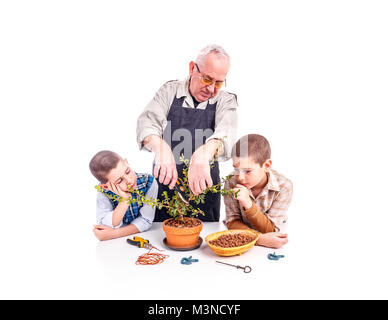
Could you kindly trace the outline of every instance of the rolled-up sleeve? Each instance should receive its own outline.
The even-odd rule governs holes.
[[[225,161],[231,158],[231,154],[233,146],[236,140],[237,128],[237,99],[235,95],[230,93],[224,93],[224,98],[220,100],[217,106],[215,124],[215,130],[213,134],[205,141],[207,142],[212,139],[218,139],[223,141],[224,147],[224,154],[218,158],[221,161]]]
[[[146,231],[151,228],[153,220],[154,220],[155,212],[155,207],[153,208],[149,205],[144,205],[140,210],[140,214],[137,218],[133,220],[131,224],[134,224],[140,232],[142,232]],[[156,179],[154,179],[146,195],[146,198],[150,198],[157,199],[158,191],[158,184]]]
[[[152,100],[148,104],[138,118],[137,123],[137,141],[140,149],[144,149],[142,143],[147,136],[152,135],[157,135],[162,137],[163,131],[165,126],[167,122],[167,116],[171,103],[171,97],[173,97],[172,91],[174,90],[172,86],[171,82],[167,82],[158,90]]]
[[[96,210],[96,220],[97,224],[104,225],[113,228],[117,228],[122,227],[123,223],[122,220],[118,226],[113,226],[112,221],[113,214],[114,210],[113,206],[108,197],[103,194],[99,192],[97,193]]]

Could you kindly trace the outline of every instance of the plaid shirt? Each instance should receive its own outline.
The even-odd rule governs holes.
[[[275,227],[279,230],[279,226],[283,223],[287,221],[287,217],[286,212],[291,202],[293,191],[293,186],[291,181],[271,168],[269,171],[269,177],[268,182],[259,195],[255,198],[250,189],[250,196],[260,210],[274,223]],[[227,224],[232,221],[238,219],[251,228],[254,229],[252,224],[244,212],[243,208],[240,204],[238,200],[231,196],[224,196],[224,200],[226,211],[226,218],[225,223]],[[225,183],[225,189],[232,189],[236,184],[236,180],[234,176]]]
[[[137,179],[137,185],[136,189],[142,192],[146,195],[154,179],[153,175],[148,174],[136,173]],[[123,218],[123,223],[130,224],[134,219],[138,217],[140,213],[140,209],[141,209],[143,205],[139,206],[137,201],[129,206]],[[114,200],[109,197],[109,198],[114,210],[120,202],[118,200]],[[104,189],[104,193],[108,194],[112,197],[118,196],[116,194],[110,191],[105,191]],[[134,193],[131,193],[132,198],[138,198],[138,195]]]

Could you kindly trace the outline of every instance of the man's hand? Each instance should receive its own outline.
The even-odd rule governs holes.
[[[223,150],[223,146],[222,142],[217,139],[211,139],[205,144],[198,148],[194,153],[191,158],[188,173],[188,180],[190,189],[194,195],[198,195],[205,191],[209,187],[213,186],[213,182],[210,173],[210,167],[209,162],[216,156],[222,154],[219,149]]]
[[[193,161],[195,162],[190,162],[190,166],[188,172],[188,180],[190,189],[194,195],[198,195],[205,191],[209,187],[213,186],[212,179],[210,173],[210,166],[208,162],[202,163]]]
[[[175,160],[173,154],[170,147],[167,144],[162,146],[160,152],[156,153],[155,161],[154,174],[155,178],[158,178],[159,182],[165,185],[169,185],[170,190],[175,186],[177,179],[178,175]]]
[[[149,135],[144,141],[144,145],[150,150],[155,153],[155,165],[153,174],[155,178],[159,179],[159,182],[165,185],[169,185],[170,189],[174,188],[178,177],[175,160],[170,146],[162,139],[158,136],[154,135]]]
[[[268,247],[277,249],[281,247],[287,243],[288,241],[288,235],[286,234],[281,233],[277,232],[270,232],[268,233],[262,233],[256,243],[256,245]]]
[[[252,201],[250,197],[249,189],[242,185],[238,184],[237,184],[235,188],[233,188],[234,192],[235,192],[239,191],[237,195],[237,199],[244,208],[246,210],[248,210],[252,205]]]
[[[210,173],[210,168],[209,161],[206,155],[199,148],[193,155],[191,159],[189,168],[188,173],[188,180],[190,189],[194,195],[199,195],[209,187],[213,185],[212,179]]]

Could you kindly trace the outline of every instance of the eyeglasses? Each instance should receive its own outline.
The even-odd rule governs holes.
[[[200,76],[200,77],[202,84],[206,85],[207,86],[212,85],[214,82],[214,87],[217,89],[219,89],[223,86],[224,82],[226,87],[226,79],[223,81],[215,81],[214,79],[210,79],[210,78],[202,74],[197,64],[195,62],[195,65]]]

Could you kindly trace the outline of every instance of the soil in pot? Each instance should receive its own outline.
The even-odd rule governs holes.
[[[171,219],[167,220],[165,225],[171,227],[179,228],[183,228],[187,227],[188,228],[197,226],[201,225],[201,221],[197,219],[189,218],[185,218],[184,221],[180,220]]]

